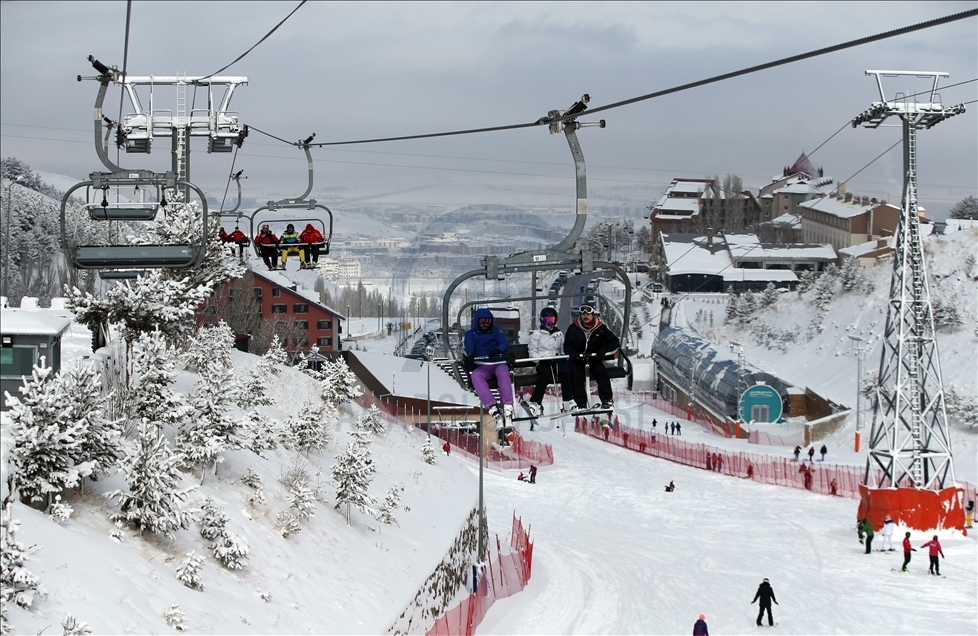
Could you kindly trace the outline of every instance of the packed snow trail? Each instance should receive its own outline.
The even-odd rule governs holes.
[[[524,436],[554,445],[555,466],[540,469],[536,485],[517,481],[515,472],[485,471],[485,491],[491,532],[504,535],[511,510],[521,516],[534,542],[533,574],[526,591],[495,603],[476,632],[480,634],[567,634],[571,633],[658,634],[690,633],[697,616],[703,612],[713,633],[756,633],[757,604],[749,604],[762,578],[769,577],[780,605],[772,607],[779,634],[877,633],[910,634],[930,633],[971,634],[978,632],[978,553],[974,536],[941,539],[948,558],[941,565],[948,578],[928,577],[926,551],[914,553],[909,575],[890,572],[902,564],[902,552],[863,554],[853,524],[857,502],[723,476],[642,455],[579,434],[523,430]],[[930,537],[915,531],[911,540],[917,548]],[[667,494],[663,487],[674,479],[677,491]]]

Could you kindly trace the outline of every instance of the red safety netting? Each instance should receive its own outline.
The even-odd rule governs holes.
[[[550,445],[525,439],[514,430],[509,439],[510,445],[502,448],[491,448],[484,456],[485,467],[501,469],[528,469],[531,465],[542,466],[554,464],[553,450]],[[448,443],[453,452],[460,452],[478,461],[479,453],[478,436],[464,432],[456,428],[436,426],[434,421],[431,433],[439,438],[444,443]],[[356,401],[364,410],[376,405],[380,410],[381,416],[385,421],[408,429],[412,428],[426,433],[427,422],[418,422],[413,427],[401,418],[408,414],[399,410],[396,404],[367,395],[363,395]]]
[[[822,494],[860,499],[860,489],[865,472],[865,467],[846,465],[830,465],[819,462],[799,461],[762,454],[732,451],[699,443],[690,443],[671,435],[657,435],[622,425],[616,416],[610,426],[595,416],[588,420],[580,416],[575,422],[575,431],[651,456],[728,475],[752,480],[762,483],[808,490]],[[960,481],[958,485],[964,490],[965,501],[974,500],[975,486]],[[902,488],[913,484],[900,484]]]
[[[496,555],[482,570],[479,575],[475,591],[459,604],[438,618],[427,634],[438,636],[471,636],[496,599],[505,598],[523,590],[531,577],[533,547],[528,531],[524,529],[521,520],[514,516],[510,540],[509,553],[503,554],[498,535],[496,539]]]

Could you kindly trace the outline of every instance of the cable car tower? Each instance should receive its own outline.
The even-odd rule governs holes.
[[[94,139],[97,155],[109,172],[91,172],[89,179],[70,188],[62,198],[61,213],[62,246],[68,261],[76,269],[100,269],[104,278],[133,278],[138,270],[161,268],[183,269],[197,267],[205,254],[209,220],[205,193],[189,181],[190,137],[208,136],[208,152],[230,152],[233,145],[240,146],[247,135],[247,126],[239,126],[237,114],[227,110],[235,87],[247,83],[247,77],[153,77],[124,76],[115,66],[111,68],[89,55],[89,61],[98,73],[96,77],[76,78],[95,80],[100,84],[94,111]],[[92,220],[130,223],[155,221],[159,212],[167,213],[167,193],[180,192],[186,202],[193,191],[199,199],[201,208],[200,231],[180,245],[121,244],[110,241],[94,245],[80,245],[76,233],[67,228],[66,209],[68,201],[75,190],[86,189],[86,208]],[[123,168],[109,159],[108,146],[112,128],[116,128],[115,143],[129,153],[150,153],[154,136],[167,135],[172,139],[172,170],[163,173],[140,169]],[[112,83],[121,84],[136,112],[126,115],[120,125],[103,115],[103,105],[108,87]],[[157,201],[146,203],[108,202],[111,189],[138,189],[148,187],[157,191]],[[157,109],[154,100],[154,87],[175,86],[177,93],[176,114],[169,110]],[[188,85],[207,88],[207,108],[186,110],[186,89]],[[135,89],[141,86],[149,86],[149,108],[143,107]],[[214,97],[214,87],[226,89],[218,107]],[[92,203],[90,196],[93,190],[102,190],[101,203]]]
[[[917,195],[917,130],[927,129],[965,110],[963,105],[944,107],[937,91],[938,81],[949,74],[940,72],[884,71],[868,70],[865,74],[875,76],[881,99],[851,121],[853,127],[877,128],[891,116],[899,118],[903,132],[904,180],[901,217],[896,235],[893,270],[878,378],[878,384],[860,514],[866,508],[882,510],[870,489],[897,488],[938,491],[954,486],[955,480],[934,322],[921,239]],[[915,98],[899,93],[887,101],[882,78],[906,76],[932,80],[928,101],[918,102]],[[931,519],[916,519],[916,527],[927,528],[955,525],[952,505],[939,512],[933,509],[942,506],[929,504],[923,506],[938,517]],[[909,522],[904,501],[904,521]]]

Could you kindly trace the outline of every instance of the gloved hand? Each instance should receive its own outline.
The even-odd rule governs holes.
[[[492,350],[489,353],[489,358],[497,358],[501,356],[501,351],[497,348]]]

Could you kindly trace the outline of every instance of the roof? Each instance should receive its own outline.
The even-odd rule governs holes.
[[[350,350],[347,354],[355,357],[393,396],[423,399],[428,398],[428,363],[420,360],[398,357],[386,354],[355,350]],[[462,389],[456,381],[436,364],[432,363],[430,367],[431,398],[436,401],[478,406],[480,400],[472,393]]]
[[[0,311],[0,333],[7,335],[30,335],[59,336],[65,332],[75,319],[70,311],[63,309],[27,309],[5,308]]]
[[[852,201],[846,202],[837,198],[829,197],[825,197],[800,203],[799,207],[821,212],[841,218],[852,218],[864,214],[873,209],[880,206],[880,203],[871,203],[867,205],[855,205]]]
[[[678,180],[667,188],[667,192],[684,193],[702,193],[704,190],[707,183],[700,181],[692,181]]]
[[[673,276],[687,274],[717,274],[722,270],[732,267],[732,263],[724,242],[722,235],[714,237],[714,247],[712,251],[706,245],[707,237],[688,234],[661,234],[660,239],[669,275]]]
[[[775,192],[790,194],[807,194],[825,196],[827,193],[808,182],[802,181],[791,183],[782,188],[779,189]]]
[[[724,234],[731,256],[735,260],[751,257],[756,259],[773,260],[781,259],[790,260],[810,259],[821,260],[836,260],[836,254],[834,249],[830,244],[760,243],[756,235],[752,233],[735,233],[731,232]]]
[[[674,198],[663,196],[659,201],[654,208],[655,212],[679,212],[687,214],[699,212],[700,207],[700,203],[698,198]]]

